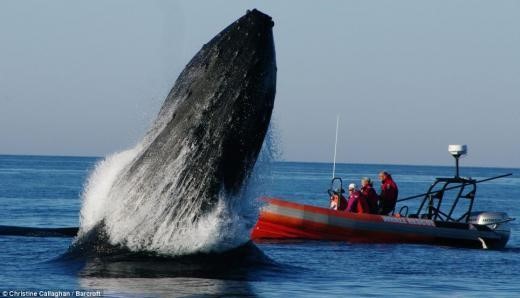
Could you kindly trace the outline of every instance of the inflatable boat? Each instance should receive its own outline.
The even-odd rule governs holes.
[[[509,240],[510,232],[508,222],[512,220],[503,212],[478,212],[472,213],[468,222],[455,222],[416,218],[397,215],[389,216],[345,212],[291,202],[273,198],[265,198],[267,204],[262,209],[258,221],[253,229],[251,237],[254,241],[269,239],[304,239],[375,243],[419,243],[495,249],[503,248]]]
[[[476,192],[476,184],[511,175],[507,174],[478,181],[470,178],[463,178],[458,175],[458,158],[457,169],[455,177],[445,178],[437,178],[426,193],[398,200],[400,202],[423,197],[417,211],[409,214],[407,206],[402,206],[398,213],[394,212],[390,215],[367,214],[333,210],[326,208],[291,202],[275,198],[264,198],[265,203],[260,212],[259,218],[252,231],[251,238],[255,241],[270,239],[284,240],[295,239],[325,240],[372,243],[417,243],[493,249],[499,249],[504,248],[510,238],[510,222],[515,219],[510,217],[504,212],[476,212],[472,210]],[[342,182],[340,178],[333,178],[332,185],[339,180],[341,193]],[[461,214],[459,205],[463,205],[466,209]],[[449,200],[445,200],[450,190],[452,194]]]

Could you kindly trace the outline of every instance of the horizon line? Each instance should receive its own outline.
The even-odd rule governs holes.
[[[391,166],[408,166],[412,167],[416,166],[431,167],[453,167],[452,165],[444,164],[416,164],[394,163],[384,163],[356,162],[336,162],[336,164],[349,165],[368,165]],[[80,155],[76,155],[60,154],[56,155],[46,154],[20,154],[4,153],[0,153],[0,156],[14,156],[37,157],[59,157],[82,158],[94,158],[99,159],[104,158],[107,156]],[[311,161],[291,160],[281,159],[279,160],[274,160],[274,162],[287,163],[303,163],[326,164],[332,164],[332,162],[318,161]],[[465,165],[460,165],[461,168],[492,168],[505,169],[520,170],[520,167],[493,166],[471,165],[463,166]]]

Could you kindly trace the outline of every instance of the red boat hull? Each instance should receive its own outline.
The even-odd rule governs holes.
[[[258,221],[252,231],[251,237],[255,242],[264,239],[302,239],[325,240],[372,243],[417,243],[444,244],[458,246],[483,247],[482,240],[488,247],[497,248],[503,247],[509,238],[509,234],[505,235],[496,232],[484,227],[470,224],[448,223],[440,223],[427,219],[423,219],[344,212],[269,198],[265,199],[268,204],[262,208]]]

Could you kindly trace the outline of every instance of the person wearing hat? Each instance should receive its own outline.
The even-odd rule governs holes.
[[[371,214],[378,214],[379,210],[379,197],[373,187],[373,186],[372,182],[370,178],[365,177],[361,179],[361,188],[360,190],[362,194],[363,194],[367,201],[370,211]]]
[[[359,191],[354,183],[349,184],[349,193],[348,204],[346,210],[347,212],[360,213],[369,213],[370,211],[368,204],[366,199],[360,191]]]
[[[332,192],[332,194],[330,198],[330,209],[339,211],[343,211],[346,209],[347,205],[347,201],[343,194],[345,191],[341,188],[339,188]]]

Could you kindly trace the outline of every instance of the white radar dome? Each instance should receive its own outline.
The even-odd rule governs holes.
[[[467,154],[467,145],[449,145],[448,148],[449,153],[454,156],[461,156]]]

